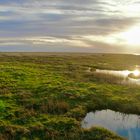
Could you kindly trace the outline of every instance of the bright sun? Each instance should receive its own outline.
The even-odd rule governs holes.
[[[136,26],[138,27],[134,27],[125,32],[121,33],[120,36],[128,45],[140,45],[140,37],[139,39],[140,35],[140,26]]]

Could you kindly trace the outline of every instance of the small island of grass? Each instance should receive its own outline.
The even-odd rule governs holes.
[[[127,76],[130,78],[135,79],[140,79],[140,75],[138,75],[138,76],[133,73],[131,73]]]

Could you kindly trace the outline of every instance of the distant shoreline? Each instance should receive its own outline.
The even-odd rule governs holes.
[[[67,54],[74,54],[79,55],[77,54],[82,55],[80,54],[85,55],[129,55],[140,56],[140,54],[135,53],[129,54],[131,53],[109,53],[103,52],[105,53],[99,52],[100,53],[96,52],[30,52],[32,51],[28,52],[21,52],[23,51],[19,52],[10,52],[12,51],[8,52],[1,52],[0,50],[0,55],[3,54],[8,54],[6,55],[11,54],[17,54],[15,55],[20,54],[42,54],[40,55],[44,54],[47,55],[45,54],[49,55],[58,54],[56,55]]]

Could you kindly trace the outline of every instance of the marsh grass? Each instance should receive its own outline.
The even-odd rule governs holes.
[[[0,110],[3,112],[0,112],[0,139],[9,140],[18,140],[23,139],[28,140],[32,140],[36,139],[41,140],[92,140],[103,140],[107,139],[112,140],[120,140],[121,138],[104,129],[95,128],[89,130],[85,130],[80,127],[80,122],[87,112],[96,110],[105,109],[119,110],[120,112],[140,114],[140,87],[128,86],[118,82],[123,79],[116,77],[111,77],[107,75],[95,74],[94,70],[88,74],[86,71],[89,66],[93,69],[99,68],[102,69],[119,69],[117,70],[133,68],[136,64],[140,65],[139,57],[128,55],[91,54],[68,54],[62,53],[58,54],[54,53],[49,54],[47,53],[20,53],[6,54],[0,53]]]
[[[86,80],[93,81],[100,82],[104,83],[105,82],[114,84],[113,83],[123,84],[124,78],[120,76],[107,74],[103,73],[91,72],[93,73],[88,73],[83,76],[86,78],[88,79]]]
[[[6,107],[5,103],[1,100],[0,101],[0,112],[4,112],[6,108]]]
[[[95,82],[104,83],[115,84],[127,86],[135,88],[136,86],[138,89],[139,85],[137,82],[133,82],[129,81],[129,78],[125,78],[121,76],[117,75],[109,74],[105,73],[91,72],[93,73],[88,73],[84,74],[84,78],[88,81]]]
[[[39,110],[44,113],[57,114],[63,114],[67,112],[70,108],[69,104],[68,103],[64,101],[53,100],[49,99],[51,100],[48,100],[48,102],[41,105]]]

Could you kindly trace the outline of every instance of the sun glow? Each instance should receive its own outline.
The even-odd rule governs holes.
[[[138,70],[134,70],[133,73],[135,76],[139,76],[140,75],[140,71]]]
[[[131,47],[129,46],[136,48],[138,48],[140,45],[140,25],[138,25],[136,26],[126,30],[119,33],[117,33],[105,36],[99,36],[101,35],[96,36],[92,35],[83,36],[83,39],[85,39],[95,42],[93,41],[101,42],[113,45],[115,44],[116,45],[125,45],[127,47]]]
[[[120,34],[120,37],[129,45],[140,45],[140,37],[139,39],[140,35],[140,26],[138,27],[139,26],[135,27],[134,27],[130,29],[129,30],[124,32]]]

